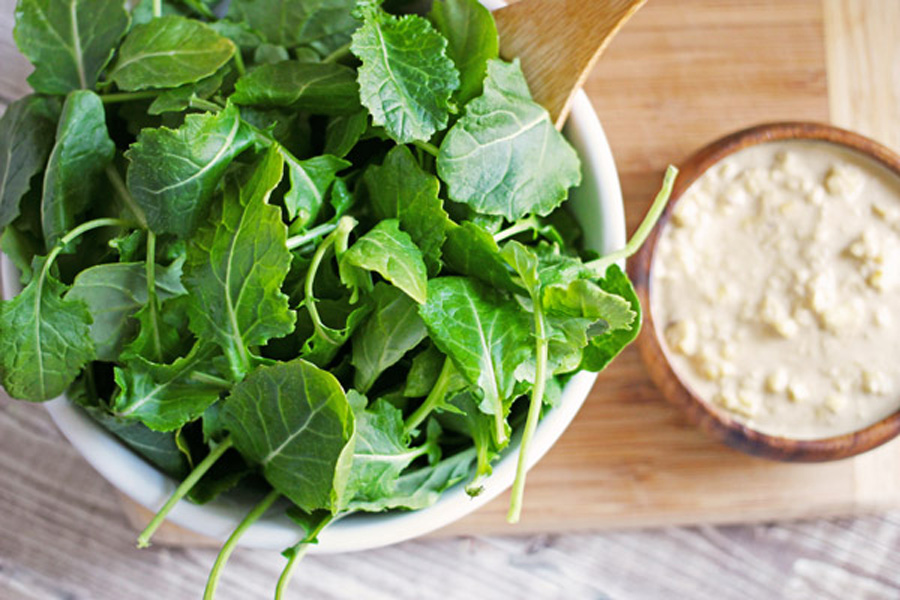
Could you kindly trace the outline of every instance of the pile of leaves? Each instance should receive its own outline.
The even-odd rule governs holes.
[[[326,524],[351,512],[423,509],[458,482],[474,496],[515,430],[521,430],[520,460],[509,520],[519,519],[528,443],[544,409],[558,400],[568,376],[582,369],[599,371],[637,335],[640,310],[630,283],[615,263],[637,247],[665,201],[665,189],[640,233],[623,252],[600,258],[578,253],[579,226],[560,206],[580,180],[579,158],[531,95],[518,63],[500,60],[494,19],[476,0],[438,0],[427,16],[393,14],[374,0],[233,0],[221,19],[201,0],[142,2],[129,12],[120,0],[19,0],[14,39],[35,67],[29,81],[35,92],[11,105],[0,121],[0,247],[22,272],[23,292],[0,306],[0,376],[9,395],[34,402],[67,396],[135,451],[182,484],[140,538],[143,546],[177,501],[206,502],[236,485],[262,498],[224,547],[206,593],[211,598],[222,565],[242,531],[278,501],[301,526],[278,591],[280,597],[296,562]]]

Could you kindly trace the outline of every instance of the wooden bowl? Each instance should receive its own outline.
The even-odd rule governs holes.
[[[650,283],[654,254],[662,228],[666,226],[676,203],[690,186],[707,170],[724,158],[746,147],[773,141],[804,140],[829,142],[867,156],[900,177],[900,156],[880,144],[852,132],[824,124],[804,122],[784,122],[756,126],[721,138],[700,150],[684,162],[669,203],[659,223],[640,251],[629,263],[629,271],[645,312],[645,326],[638,343],[643,359],[654,382],[669,401],[683,409],[691,422],[733,448],[757,456],[781,461],[816,462],[835,460],[853,456],[879,446],[900,434],[900,410],[867,427],[852,433],[821,439],[801,440],[764,434],[737,421],[726,412],[694,394],[679,377],[669,363],[662,347],[650,303]]]

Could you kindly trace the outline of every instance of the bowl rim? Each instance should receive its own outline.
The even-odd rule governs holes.
[[[320,543],[310,550],[314,553],[333,553],[365,550],[393,544],[426,534],[447,525],[472,512],[504,492],[515,479],[517,440],[515,436],[504,455],[494,466],[494,473],[484,481],[484,492],[472,499],[464,491],[464,481],[444,491],[434,505],[417,511],[355,515],[353,519],[338,520],[319,535]],[[93,468],[116,488],[142,506],[154,512],[160,508],[177,485],[62,396],[44,404],[57,427]],[[625,239],[624,208],[618,176],[611,149],[595,112],[583,89],[576,95],[565,133],[583,161],[583,186],[594,186],[590,205],[601,217],[599,227],[585,231],[586,246],[607,252],[624,247]],[[204,505],[180,502],[168,517],[168,521],[206,537],[224,541],[246,513],[248,504],[224,495]],[[544,416],[533,438],[528,461],[529,470],[544,455],[563,433],[587,398],[598,374],[580,371],[565,385],[561,402]],[[279,550],[294,545],[298,539],[297,526],[280,511],[276,516],[265,516],[250,527],[239,542],[242,547]],[[3,296],[7,299],[21,290],[16,270],[7,256],[1,255]]]
[[[870,158],[900,178],[900,155],[871,139],[851,131],[823,123],[799,121],[786,121],[760,124],[729,134],[706,145],[684,161],[669,202],[658,224],[641,249],[629,263],[629,271],[641,302],[644,307],[645,328],[638,340],[638,346],[651,378],[667,400],[683,410],[690,421],[709,434],[733,448],[758,457],[789,462],[822,462],[848,458],[882,445],[900,434],[900,409],[872,424],[850,433],[817,439],[797,439],[763,433],[740,422],[693,392],[674,370],[661,343],[650,301],[653,260],[660,235],[668,223],[676,204],[697,179],[727,156],[745,148],[775,141],[806,141],[830,143]]]

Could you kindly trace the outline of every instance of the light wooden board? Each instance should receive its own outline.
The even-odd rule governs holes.
[[[900,504],[900,448],[896,443],[861,458],[825,465],[782,465],[742,456],[711,441],[687,424],[676,410],[666,405],[648,380],[635,350],[628,350],[600,379],[581,414],[558,445],[531,474],[523,522],[514,531],[504,526],[505,497],[442,533],[557,531],[665,524],[762,520],[864,511]],[[649,3],[614,42],[586,85],[608,134],[619,165],[631,230],[646,209],[666,163],[678,160],[719,135],[757,122],[784,119],[829,119],[823,10],[819,2],[764,0],[749,3],[700,0],[681,2],[657,0]],[[870,101],[879,116],[875,124],[895,123],[894,103],[870,100],[868,82],[874,72],[859,70],[857,60],[872,61],[860,33],[862,27],[890,28],[880,17],[860,21],[857,2],[828,1],[829,32],[833,39],[828,67],[843,78],[831,83],[832,104],[841,108],[840,123],[852,126],[857,109]],[[0,53],[5,60],[0,83],[0,99],[21,95],[27,66],[18,55],[10,59],[9,12],[0,21]],[[897,42],[884,30],[885,44]]]

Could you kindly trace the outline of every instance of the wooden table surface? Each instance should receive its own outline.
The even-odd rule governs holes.
[[[586,532],[521,536],[473,536],[420,540],[364,553],[307,558],[295,579],[292,597],[391,599],[452,598],[756,598],[875,599],[900,598],[900,515],[900,511],[872,516],[748,526],[671,528],[597,533]],[[62,439],[42,407],[9,400],[0,394],[0,599],[199,599],[214,550],[155,547],[141,552],[133,548],[134,534],[111,487]],[[689,107],[648,102],[640,86],[696,86],[732,61],[699,42],[689,53],[671,39],[672,52],[659,55],[665,66],[665,80],[641,81],[622,52],[640,42],[637,34],[666,38],[667,17],[689,8],[697,13],[682,16],[697,24],[698,34],[724,26],[740,27],[739,13],[754,10],[756,24],[788,9],[795,18],[809,18],[809,27],[824,27],[829,111],[832,123],[858,130],[900,151],[900,0],[652,0],[637,18],[630,40],[628,26],[610,49],[610,61],[599,64],[592,95],[617,157],[654,172],[712,138],[703,126],[703,111],[716,110],[715,97],[706,105]],[[269,598],[284,560],[274,552],[237,551],[227,567],[220,588],[219,600]],[[0,0],[0,106],[27,92],[28,65],[18,54],[10,37],[14,0]],[[603,103],[600,83],[634,88],[633,103],[646,103],[647,121],[629,123],[617,118],[622,107],[615,102]],[[656,183],[623,171],[623,185],[631,228],[638,220]],[[825,118],[792,110],[791,98],[822,86],[812,80],[794,90],[772,89],[772,118]],[[777,35],[778,17],[758,33],[761,50]],[[641,152],[641,141],[666,136],[666,151]],[[628,368],[637,368],[633,351],[622,362]],[[765,74],[744,85],[766,86]]]

